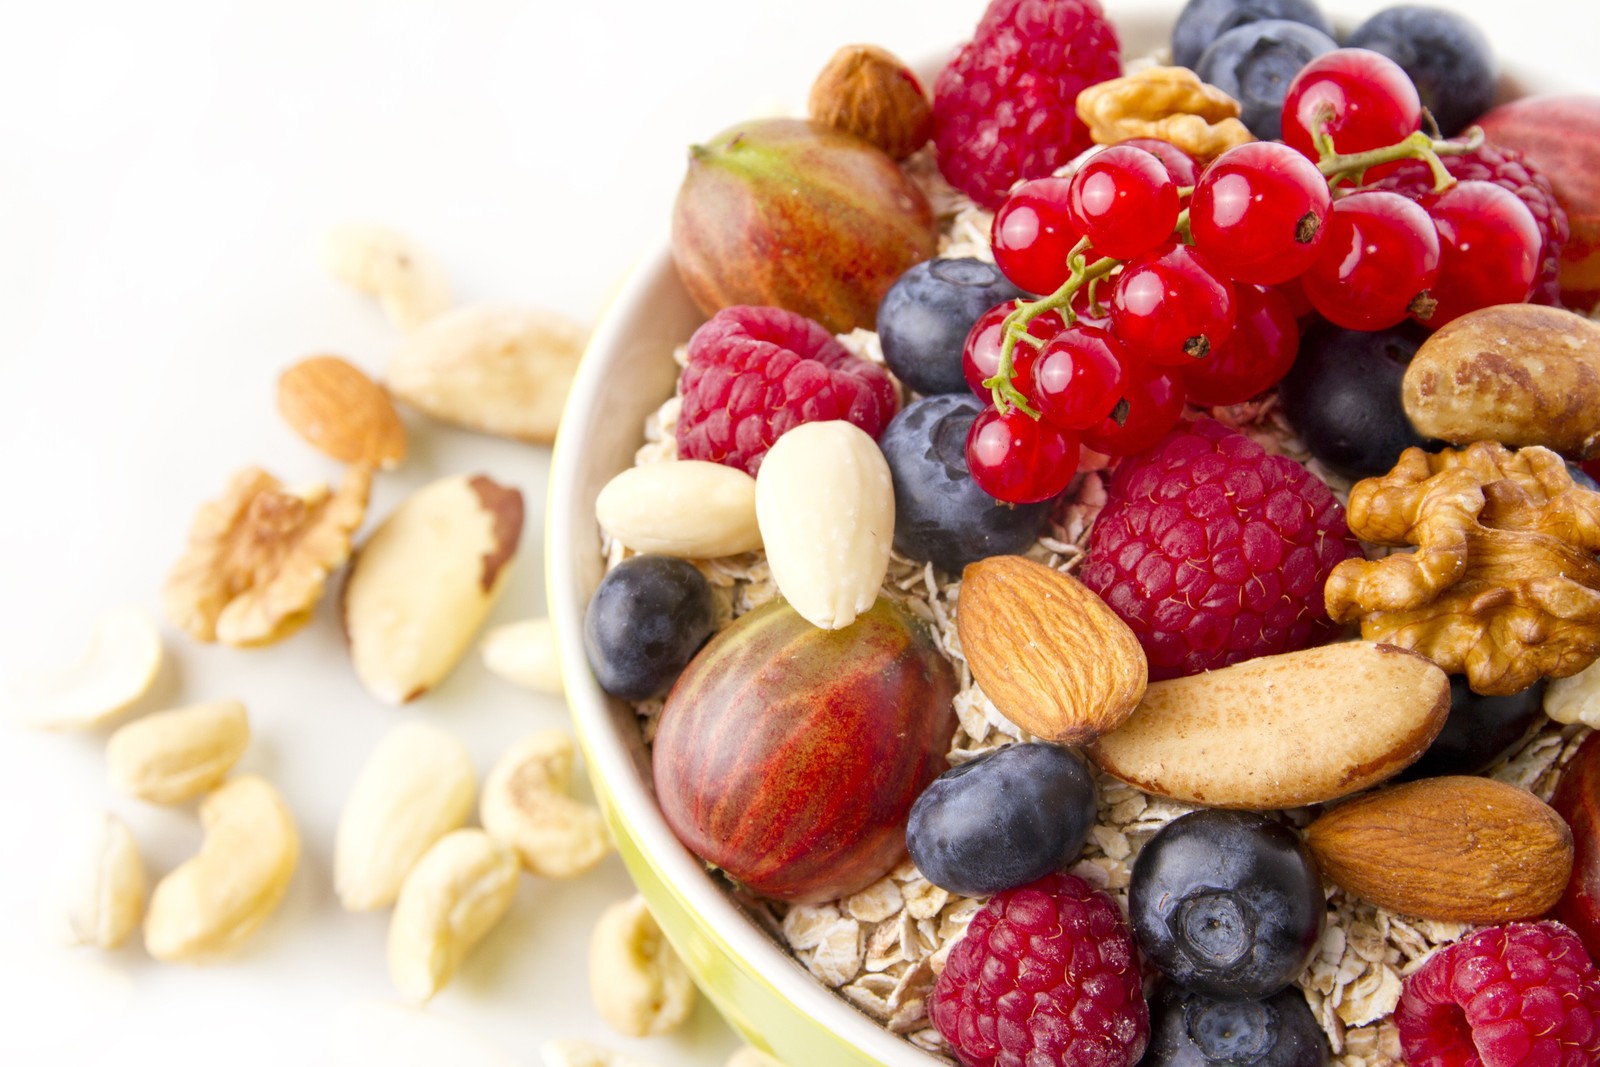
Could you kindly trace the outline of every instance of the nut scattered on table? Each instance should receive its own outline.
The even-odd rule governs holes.
[[[678,460],[631,467],[618,474],[601,489],[595,504],[597,522],[610,535],[635,552],[663,554],[688,559],[710,559],[756,550],[763,546],[756,512],[756,480],[742,470],[724,464],[698,460]]]
[[[514,852],[479,829],[460,829],[440,838],[413,868],[402,887],[391,919],[388,941],[388,963],[391,979],[401,995],[414,1002],[427,1001],[449,982],[470,950],[501,920],[510,907],[516,891],[519,868]]]
[[[118,729],[107,742],[107,759],[111,784],[126,793],[155,804],[176,805],[194,798],[215,787],[243,755],[251,738],[247,710],[239,701],[225,700],[154,713]]]
[[[120,946],[139,923],[144,911],[148,877],[136,841],[126,824],[109,812],[88,812],[68,829],[60,891],[66,923],[66,935],[70,944],[110,949]]]
[[[1220,90],[1202,81],[1193,71],[1183,67],[1154,67],[1087,87],[1077,97],[1076,110],[1096,144],[1112,144],[1132,138],[1155,138],[1170,142],[1204,163],[1232,147],[1256,140],[1239,118],[1240,104]]]
[[[1579,723],[1600,730],[1600,660],[1574,675],[1550,681],[1545,689],[1543,709],[1549,718],[1563,724]]]
[[[1120,725],[1135,709],[1147,686],[1147,659],[1135,633],[1096,595],[1071,576],[1020,556],[993,556],[965,567],[957,621],[963,652],[976,681],[1001,713],[1034,736],[1064,744],[1081,744]],[[1027,635],[1028,647],[1019,647],[1018,635]]]
[[[412,330],[448,310],[453,302],[448,279],[437,260],[404,235],[379,225],[352,223],[333,228],[324,239],[322,251],[324,266],[334,277],[367,294],[376,296],[388,317],[403,329]]]
[[[395,397],[432,417],[478,431],[541,444],[553,442],[570,385],[587,338],[587,331],[572,321],[553,312],[500,304],[478,304],[459,308],[433,320],[406,339],[390,360],[387,375],[389,388]]]
[[[564,691],[559,658],[559,652],[553,623],[548,618],[533,618],[495,627],[486,634],[480,646],[485,665],[496,675],[524,687],[553,695],[560,695]]]
[[[804,619],[823,629],[843,629],[875,603],[889,564],[895,517],[892,480],[886,460],[872,437],[847,421],[805,422],[780,436],[763,459],[756,481],[756,507],[759,526],[773,580],[785,598]]]
[[[128,710],[151,689],[164,658],[160,634],[146,613],[128,606],[108,610],[96,620],[85,651],[76,664],[9,681],[0,695],[0,702],[14,710],[18,721],[35,728],[62,731],[90,730],[108,723]]]
[[[336,492],[321,484],[288,488],[266,471],[252,467],[234,474],[223,497],[201,506],[191,526],[187,550],[167,578],[162,597],[168,619],[197,640],[246,647],[270,644],[290,635],[308,622],[332,572],[349,559],[352,536],[364,518],[372,474],[370,466],[350,466]]]
[[[610,843],[600,811],[569,796],[575,752],[571,736],[563,729],[553,728],[528,735],[511,746],[493,768],[484,783],[479,814],[484,827],[494,837],[512,847],[527,870],[544,878],[572,878],[592,870],[610,850]]]
[[[859,137],[879,147],[896,160],[904,160],[926,143],[933,133],[932,109],[922,85],[902,60],[884,49],[867,43],[840,47],[818,76],[809,94],[808,111],[811,119]]]
[[[686,1021],[695,1004],[696,991],[689,972],[665,938],[642,896],[636,896],[605,909],[592,932],[589,950],[589,984],[594,1005],[606,1022],[621,1034],[632,1037],[660,1036],[675,1031]]]
[[[516,553],[524,522],[521,492],[499,484],[482,475],[441,478],[413,494],[386,519],[356,553],[343,590],[342,613],[356,675],[371,694],[389,704],[400,705],[435,687],[454,669],[498,597]]]
[[[290,428],[311,446],[340,462],[365,464],[386,469],[398,466],[405,458],[407,447],[404,425],[386,391],[357,367],[335,355],[309,357],[288,368],[279,378],[277,396],[279,411]]]
[[[1491,440],[1431,455],[1416,448],[1407,449],[1389,474],[1357,483],[1349,493],[1349,529],[1363,541],[1390,546],[1416,545],[1416,552],[1395,554],[1376,561],[1348,560],[1336,566],[1324,588],[1327,610],[1336,622],[1360,621],[1363,637],[1419,651],[1450,673],[1466,673],[1474,692],[1504,696],[1527,688],[1542,677],[1559,678],[1576,674],[1600,657],[1600,566],[1593,557],[1600,548],[1600,494],[1575,485],[1561,456],[1538,446],[1512,451]]]
[[[167,962],[203,962],[231,953],[251,938],[278,907],[297,867],[301,845],[294,819],[277,789],[259,776],[244,776],[232,779],[207,796],[200,806],[200,817],[206,836],[199,853],[163,878],[155,887],[144,922],[145,945],[152,957]]]
[[[471,755],[459,739],[438,728],[418,721],[393,727],[368,757],[343,807],[336,834],[334,862],[335,891],[346,911],[369,911],[393,904],[405,879],[421,857],[442,837],[466,823],[478,785]]]

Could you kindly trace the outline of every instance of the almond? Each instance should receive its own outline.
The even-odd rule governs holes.
[[[397,466],[405,457],[407,449],[405,429],[387,392],[358,368],[335,355],[313,356],[292,366],[280,376],[277,396],[280,413],[293,431],[314,448],[341,462],[369,464],[387,469]]]
[[[1349,642],[1253,660],[1193,676],[1150,684],[1139,706],[1121,727],[1097,739],[1088,752],[1105,772],[1146,792],[1206,806],[1263,810],[1295,807],[1343,797],[1389,778],[1419,758],[1443,726],[1450,707],[1449,681],[1443,671],[1420,655],[1385,645]]]
[[[1478,923],[1497,923],[1541,915],[1561,898],[1571,873],[1574,851],[1572,833],[1559,814],[1528,791],[1497,780],[1465,776],[1425,779],[1381,790],[1345,804],[1321,816],[1307,829],[1307,841],[1324,875],[1342,889],[1392,911],[1425,919]]]
[[[1147,662],[1135,634],[1094,593],[1070,576],[1020,556],[996,556],[970,564],[963,571],[957,622],[963,652],[978,684],[1000,712],[1030,734],[1059,743],[1080,744],[1116,727],[1133,711],[1147,685]]]
[[[933,131],[932,111],[923,87],[908,67],[896,56],[879,47],[868,45],[849,45],[838,50],[814,82],[809,99],[809,112],[812,119],[863,139],[879,147],[896,160],[904,160],[927,142]]]

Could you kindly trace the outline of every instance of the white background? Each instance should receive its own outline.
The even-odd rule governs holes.
[[[4,1],[0,3],[0,606],[0,675],[71,658],[101,608],[127,601],[151,610],[195,508],[241,466],[257,462],[290,481],[337,478],[338,468],[293,438],[274,414],[274,382],[283,366],[309,353],[337,352],[379,374],[398,336],[377,307],[322,275],[315,250],[324,229],[347,219],[386,222],[411,234],[444,261],[462,301],[502,297],[558,309],[591,323],[632,261],[663,234],[687,145],[753,114],[801,108],[813,74],[839,44],[870,40],[918,58],[968,34],[980,0],[679,0],[667,3],[458,0],[76,3]],[[278,647],[248,652],[198,646],[165,627],[172,664],[144,709],[235,696],[249,705],[257,735],[242,767],[281,786],[303,827],[305,858],[281,911],[238,959],[202,970],[156,966],[136,945],[107,955],[59,948],[49,938],[47,872],[71,810],[107,805],[131,823],[157,875],[182,861],[200,841],[191,809],[159,810],[116,795],[104,784],[103,736],[37,736],[0,723],[0,1064],[535,1063],[541,1040],[584,1035],[661,1066],[721,1063],[737,1042],[708,1009],[675,1037],[634,1043],[610,1034],[588,1000],[583,956],[598,910],[631,892],[617,859],[575,884],[524,881],[514,910],[424,1015],[395,1007],[384,967],[385,915],[344,915],[330,892],[331,839],[340,804],[365,754],[394,723],[420,718],[456,731],[472,748],[481,773],[522,732],[565,721],[562,703],[514,689],[469,659],[441,690],[400,711],[380,706],[355,684],[327,606],[309,629]],[[369,516],[380,517],[409,492],[442,474],[482,470],[525,491],[530,513],[515,576],[492,622],[543,614],[542,521],[547,452],[412,421],[412,460],[379,479]],[[1503,53],[1548,70],[1589,70],[1600,20],[1592,3],[1471,2]],[[1378,3],[1339,5],[1358,19]]]

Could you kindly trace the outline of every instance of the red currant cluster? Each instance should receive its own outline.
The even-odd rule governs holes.
[[[1063,491],[1075,473],[1081,444],[1116,457],[1144,450],[1178,422],[1186,402],[1209,406],[1242,402],[1275,385],[1288,372],[1299,347],[1298,311],[1313,311],[1344,328],[1379,331],[1411,318],[1433,328],[1478,307],[1528,300],[1539,268],[1542,236],[1530,210],[1512,192],[1486,181],[1454,181],[1438,157],[1471,151],[1481,139],[1442,143],[1419,130],[1424,114],[1415,88],[1400,66],[1375,52],[1344,48],[1316,58],[1297,75],[1284,101],[1282,142],[1254,142],[1228,150],[1202,169],[1180,149],[1163,141],[1135,140],[1100,150],[1070,176],[1028,180],[1015,188],[995,214],[991,238],[996,265],[1018,287],[1048,297],[991,308],[973,327],[962,355],[967,382],[990,406],[975,420],[967,444],[968,469],[981,488],[1002,502],[1045,500]],[[1420,201],[1360,184],[1380,178],[1402,159],[1425,159],[1435,174],[1435,189]]]

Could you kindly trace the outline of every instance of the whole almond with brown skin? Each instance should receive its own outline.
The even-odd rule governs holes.
[[[1030,734],[1058,743],[1080,744],[1118,726],[1136,707],[1147,685],[1147,663],[1141,646],[1129,627],[1094,593],[1070,576],[1020,556],[995,556],[968,565],[963,572],[958,615],[958,630],[963,652],[978,684],[1001,713]]]
[[[933,130],[932,111],[924,89],[910,69],[896,55],[874,45],[849,45],[838,50],[814,82],[808,103],[811,118],[873,143],[897,160],[906,159],[929,140]]]
[[[1310,824],[1306,839],[1325,877],[1347,892],[1392,911],[1421,918],[1476,923],[1497,923],[1541,915],[1561,899],[1574,861],[1572,831],[1554,810],[1525,789],[1492,779],[1460,776],[1425,779],[1381,790],[1337,807]]]
[[[387,392],[358,368],[335,355],[313,356],[293,365],[280,376],[277,397],[280,413],[293,431],[314,448],[341,462],[369,464],[388,469],[397,466],[405,457],[407,449],[405,429]]]

